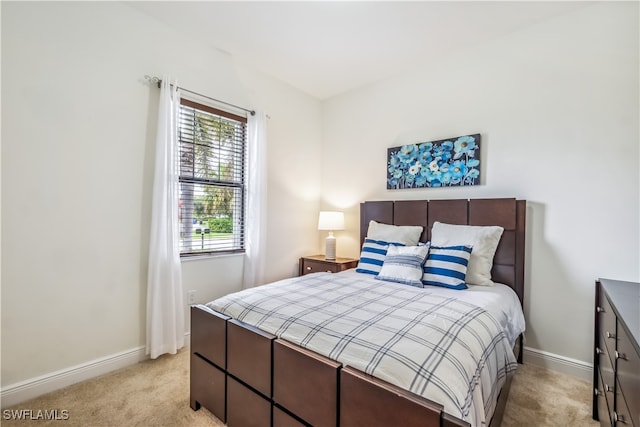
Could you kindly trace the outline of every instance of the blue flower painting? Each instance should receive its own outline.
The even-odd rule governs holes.
[[[449,139],[405,145],[388,149],[387,172],[387,189],[423,188],[476,185],[480,184],[480,134],[475,134]]]

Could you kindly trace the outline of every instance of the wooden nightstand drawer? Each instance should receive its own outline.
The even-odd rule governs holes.
[[[336,265],[328,263],[318,261],[310,260],[303,260],[303,274],[307,274],[317,272],[330,272],[334,273],[338,271]]]
[[[357,266],[358,260],[350,258],[337,258],[334,260],[326,260],[324,255],[315,255],[300,258],[299,263],[299,275],[301,276],[307,274],[321,272],[326,272],[337,273]]]

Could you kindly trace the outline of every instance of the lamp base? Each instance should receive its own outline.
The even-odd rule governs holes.
[[[331,231],[326,239],[325,246],[325,259],[330,260],[335,260],[336,258],[336,240]]]

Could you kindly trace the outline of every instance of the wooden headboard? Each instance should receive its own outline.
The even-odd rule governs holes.
[[[524,294],[524,274],[526,210],[526,201],[513,198],[501,198],[497,199],[415,200],[393,201],[367,201],[360,204],[360,243],[364,242],[370,220],[393,225],[422,225],[424,229],[420,241],[425,242],[430,240],[432,224],[437,221],[450,224],[483,226],[492,225],[502,226],[504,231],[494,257],[492,276],[493,281],[506,284],[515,290],[522,305]]]

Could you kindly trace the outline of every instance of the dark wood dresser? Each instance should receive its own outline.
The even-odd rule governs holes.
[[[593,418],[600,421],[601,426],[623,426],[640,427],[640,283],[604,279],[600,279],[596,281],[595,304],[594,363],[593,382],[594,386],[593,409]]]

